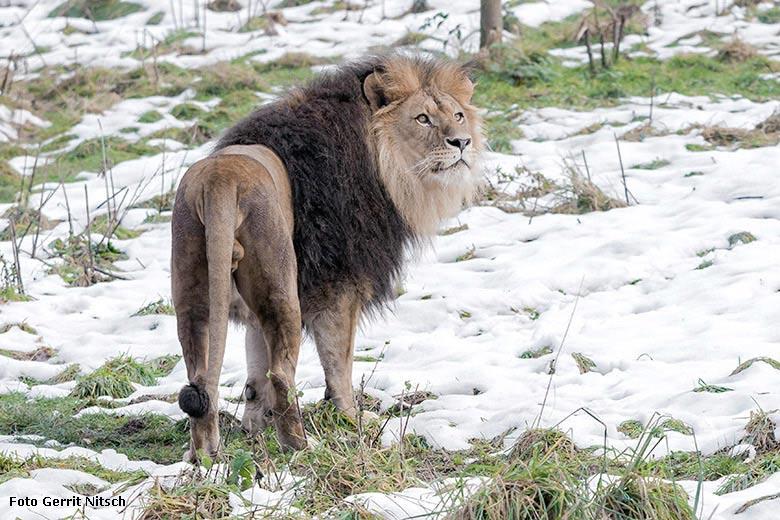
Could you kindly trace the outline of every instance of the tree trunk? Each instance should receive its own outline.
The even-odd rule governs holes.
[[[481,7],[480,12],[481,18],[480,49],[487,48],[496,43],[500,43],[502,39],[503,23],[501,9],[501,0],[481,0]]]

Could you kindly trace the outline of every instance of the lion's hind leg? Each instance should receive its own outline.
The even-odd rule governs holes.
[[[174,240],[172,252],[172,294],[177,320],[177,330],[187,371],[189,384],[183,387],[179,395],[179,407],[190,416],[191,441],[189,450],[184,457],[188,462],[196,460],[199,452],[210,456],[216,453],[219,447],[219,436],[217,416],[217,398],[215,389],[209,392],[208,369],[209,333],[209,298],[205,235],[203,225],[188,212],[184,204],[178,204],[175,211],[176,215],[173,225],[174,236],[186,236],[186,240]]]
[[[248,360],[257,360],[256,367],[249,366],[248,381],[255,381],[255,399],[263,399],[266,404],[256,403],[257,412],[264,408],[274,425],[281,445],[287,448],[302,449],[306,444],[295,388],[295,374],[301,338],[301,313],[297,293],[297,269],[290,227],[273,195],[262,196],[253,206],[264,209],[248,214],[238,232],[238,240],[244,248],[245,255],[234,274],[238,291],[251,312],[256,316],[260,328],[249,330],[247,349],[266,348],[267,361],[260,351],[248,353]],[[259,374],[255,372],[263,365],[267,366],[266,372]],[[262,338],[251,336],[262,333]]]

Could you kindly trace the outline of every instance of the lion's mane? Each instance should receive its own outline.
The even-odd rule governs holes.
[[[347,283],[369,289],[364,291],[364,310],[376,309],[394,296],[396,279],[402,268],[405,252],[419,241],[419,236],[391,198],[377,163],[393,154],[377,153],[371,110],[363,91],[363,82],[373,71],[387,69],[388,60],[411,60],[402,56],[364,58],[321,73],[306,85],[292,91],[279,100],[262,107],[228,130],[218,143],[216,149],[238,144],[247,145],[259,144],[271,148],[285,165],[291,183],[294,214],[294,233],[293,242],[297,260],[299,298],[304,312],[316,312],[318,304],[328,299],[328,294]],[[433,74],[437,61],[414,57],[420,74]]]

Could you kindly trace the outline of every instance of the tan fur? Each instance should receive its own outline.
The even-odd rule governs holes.
[[[370,300],[370,289],[359,282],[336,289],[321,298],[326,306],[310,304],[302,310],[296,289],[297,265],[292,240],[294,227],[291,186],[283,164],[270,148],[255,146],[229,146],[192,166],[184,176],[177,192],[173,218],[172,283],[178,330],[190,384],[181,391],[179,403],[191,416],[191,443],[185,459],[194,460],[200,451],[213,455],[219,448],[217,392],[225,345],[228,318],[246,325],[247,384],[244,391],[247,398],[242,424],[247,431],[256,433],[272,422],[283,447],[301,449],[306,443],[294,389],[302,322],[312,332],[325,374],[327,395],[341,412],[354,416],[356,410],[352,386],[352,350],[363,303]],[[479,158],[483,145],[480,119],[470,100],[474,87],[457,65],[437,62],[434,68],[422,69],[416,61],[398,57],[384,62],[384,68],[369,75],[362,86],[373,112],[369,140],[383,184],[400,214],[416,235],[433,235],[442,221],[454,215],[474,197],[479,184]],[[420,113],[430,117],[431,125],[419,124]]]

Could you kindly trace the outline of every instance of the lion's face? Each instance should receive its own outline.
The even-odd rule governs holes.
[[[470,102],[474,87],[462,69],[454,63],[397,57],[385,64],[384,70],[373,73],[365,80],[364,91],[372,109],[372,144],[376,149],[380,175],[394,203],[413,230],[421,234],[430,234],[436,231],[442,220],[454,216],[465,203],[471,202],[479,184],[479,158],[483,144],[480,116]]]
[[[420,90],[398,105],[395,124],[391,128],[393,136],[408,167],[408,173],[419,177],[422,181],[445,183],[469,182],[477,159],[478,134],[476,140],[471,117],[471,110],[467,109],[452,96],[444,92],[433,92]]]

